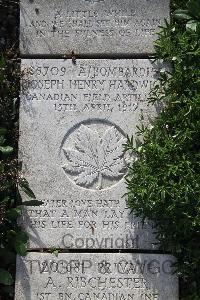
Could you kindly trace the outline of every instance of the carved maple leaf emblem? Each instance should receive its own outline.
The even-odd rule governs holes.
[[[125,139],[121,137],[119,133],[114,126],[111,127],[105,131],[102,137],[100,137],[97,131],[90,128],[84,125],[81,125],[76,135],[75,144],[74,148],[63,149],[63,150],[68,161],[68,164],[64,168],[65,172],[69,173],[76,176],[74,180],[78,185],[87,187],[91,186],[94,182],[98,181],[97,189],[102,189],[102,181],[103,177],[111,178],[118,178],[124,174],[125,162],[124,160],[123,145],[125,143]]]

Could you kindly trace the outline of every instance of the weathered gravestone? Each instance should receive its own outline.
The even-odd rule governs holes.
[[[178,300],[178,285],[177,276],[172,274],[173,270],[172,264],[174,263],[174,258],[168,255],[148,254],[119,254],[98,253],[94,254],[88,253],[81,253],[59,254],[57,258],[53,255],[45,253],[29,253],[26,258],[18,258],[17,263],[17,267],[18,271],[16,281],[16,300],[38,299],[51,300],[150,300]]]
[[[73,52],[82,55],[103,55],[144,54],[153,52],[153,42],[156,38],[156,34],[159,30],[159,26],[164,25],[164,18],[169,19],[169,0],[66,0],[51,0],[47,1],[35,0],[21,0],[21,39],[21,53],[27,55],[27,54],[58,55],[69,55]]]
[[[30,239],[29,248],[46,248],[50,247],[71,248],[126,248],[153,249],[155,240],[152,236],[151,222],[142,223],[140,219],[134,217],[126,207],[125,201],[122,197],[126,190],[123,178],[127,170],[127,164],[136,157],[130,157],[128,153],[124,153],[123,145],[126,141],[126,135],[135,134],[142,115],[146,124],[156,112],[156,108],[148,106],[147,98],[151,88],[157,83],[158,69],[148,60],[78,60],[75,65],[71,60],[43,60],[22,60],[22,88],[20,118],[20,155],[23,162],[23,172],[38,199],[43,201],[43,206],[24,208],[23,217],[23,223],[29,233]]]
[[[20,35],[21,53],[27,58],[22,60],[19,157],[23,163],[23,174],[28,181],[37,199],[43,201],[43,205],[36,207],[24,207],[20,222],[29,235],[28,251],[35,250],[44,251],[56,248],[67,253],[60,253],[57,257],[51,254],[30,252],[26,258],[18,257],[16,277],[16,300],[150,300],[178,300],[178,287],[177,276],[172,274],[174,258],[168,255],[148,254],[157,248],[152,221],[143,222],[131,213],[122,197],[126,190],[124,178],[129,163],[138,158],[124,152],[123,145],[128,134],[136,137],[137,126],[143,123],[148,126],[159,111],[159,107],[149,106],[147,100],[151,89],[158,81],[159,70],[164,66],[156,65],[148,59],[123,59],[129,55],[135,58],[137,54],[147,58],[146,54],[153,53],[153,42],[156,38],[156,33],[169,15],[169,0],[77,0],[73,1],[53,0],[21,0],[21,31]],[[138,254],[128,253],[128,249],[137,249]],[[117,249],[126,249],[125,253],[118,253]],[[28,200],[26,195],[22,193],[23,201]],[[140,254],[141,249],[147,253]],[[65,59],[71,55],[73,59]],[[112,253],[107,253],[110,248]]]

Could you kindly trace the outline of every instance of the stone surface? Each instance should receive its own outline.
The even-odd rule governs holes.
[[[51,247],[70,248],[95,248],[120,249],[127,248],[150,249],[155,248],[151,222],[147,221],[143,224],[140,219],[131,214],[122,197],[126,191],[124,179],[128,164],[131,160],[136,158],[124,152],[123,144],[125,143],[127,134],[136,137],[137,125],[142,123],[147,124],[159,108],[148,106],[147,98],[151,87],[157,83],[158,67],[147,60],[78,60],[74,63],[72,60],[24,59],[22,63],[20,126],[19,156],[23,162],[23,174],[28,181],[38,200],[43,200],[43,205],[39,207],[24,207],[22,224],[29,233],[30,239],[29,248],[47,248]],[[28,200],[24,194],[23,200]]]
[[[56,256],[51,254],[43,253],[29,253],[26,258],[18,257],[17,264],[15,300],[86,300],[178,300],[178,281],[176,275],[172,275],[174,258],[168,255],[144,254],[88,253],[63,253]]]
[[[169,19],[169,0],[84,0],[36,0],[32,1],[28,0],[21,0],[21,26],[20,30],[21,50],[21,54],[66,55],[71,55],[72,51],[76,54],[109,55],[138,54],[148,54],[154,52],[153,43],[156,38],[156,34],[160,29],[158,27],[164,24],[164,18]]]

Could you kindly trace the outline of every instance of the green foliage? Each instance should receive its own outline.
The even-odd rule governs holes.
[[[125,149],[131,151],[139,158],[130,165],[128,174],[126,178],[128,203],[131,209],[139,216],[152,219],[155,223],[157,236],[161,244],[161,249],[170,252],[178,258],[177,266],[181,281],[181,299],[200,299],[200,273],[199,269],[200,259],[200,178],[200,82],[200,34],[199,27],[200,1],[193,0],[188,2],[184,8],[174,12],[171,23],[162,28],[155,46],[156,52],[156,59],[162,59],[171,65],[170,72],[160,73],[161,85],[155,87],[151,94],[150,103],[162,103],[164,108],[155,121],[151,125],[151,129],[142,126],[138,129],[138,133],[142,138],[142,142],[135,142],[133,138],[129,138]],[[199,24],[193,26],[187,25],[192,20]]]
[[[179,20],[183,20],[183,21],[187,20],[186,25],[186,30],[189,32],[200,32],[200,1],[195,0],[191,0],[187,2],[186,9],[177,9],[174,13],[174,17]]]
[[[60,252],[60,249],[55,248],[51,248],[53,249],[50,249],[50,252],[56,256],[57,258]]]
[[[7,62],[3,56],[0,57],[0,111],[1,115],[0,120],[0,292],[3,299],[8,299],[13,293],[13,277],[15,266],[15,253],[18,242],[21,241],[21,230],[17,223],[17,218],[20,216],[21,210],[17,207],[20,202],[17,190],[17,174],[18,170],[17,157],[17,138],[16,108],[14,100],[17,95],[18,83],[16,77],[16,71],[12,67],[8,66]]]
[[[13,299],[15,264],[15,259],[16,253],[23,256],[26,256],[26,249],[27,235],[22,230],[17,221],[21,214],[21,206],[22,202],[19,192],[19,187],[31,200],[22,204],[27,205],[40,205],[43,203],[35,200],[35,196],[29,186],[27,181],[19,176],[21,167],[17,160],[18,124],[18,108],[19,78],[16,64],[11,63],[2,56],[0,59],[0,109],[1,116],[0,121],[0,298],[5,299]]]
[[[11,274],[7,271],[1,268],[0,269],[0,283],[4,284],[5,285],[10,285],[14,282],[13,281]]]

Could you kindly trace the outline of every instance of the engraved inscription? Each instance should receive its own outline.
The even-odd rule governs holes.
[[[100,197],[92,199],[73,199],[71,194],[66,196],[69,200],[62,199],[58,200],[40,199],[43,203],[43,205],[39,207],[23,207],[23,219],[26,224],[28,224],[31,231],[33,234],[37,229],[41,233],[49,228],[52,234],[54,231],[57,237],[59,229],[61,231],[59,243],[59,246],[66,249],[75,248],[81,249],[86,248],[93,249],[97,248],[114,249],[124,249],[129,248],[134,249],[138,249],[148,242],[150,229],[154,227],[153,223],[147,220],[142,221],[131,213],[129,211],[127,207],[119,207],[122,203],[122,199],[104,199]],[[97,234],[101,231],[105,231],[104,237]],[[153,237],[151,237],[151,247],[154,247]],[[123,236],[118,233],[121,230],[126,233]],[[145,243],[143,240],[145,236]]]
[[[69,38],[73,36],[77,38],[81,37],[86,39],[91,38],[97,40],[98,37],[116,37],[118,36],[123,39],[127,37],[131,37],[133,35],[142,37],[152,36],[156,33],[156,29],[162,24],[162,20],[158,17],[152,18],[150,17],[146,19],[141,17],[136,17],[136,12],[133,10],[105,10],[102,12],[95,10],[82,10],[66,11],[63,6],[59,9],[56,9],[53,18],[49,20],[47,19],[32,20],[30,26],[35,32],[37,38],[48,37],[56,39],[57,38]],[[134,26],[131,28],[133,22],[134,20]]]
[[[126,140],[118,130],[113,126],[106,128],[104,133],[101,138],[97,130],[93,129],[93,130],[87,126],[81,125],[78,129],[75,135],[74,148],[63,148],[64,153],[68,161],[68,164],[64,166],[64,171],[68,174],[74,175],[74,180],[76,184],[84,187],[91,188],[95,187],[96,189],[100,189],[104,188],[104,183],[103,179],[106,178],[111,180],[113,185],[117,181],[124,175],[126,165],[124,156],[123,145]]]
[[[43,102],[53,106],[54,110],[59,113],[65,114],[65,112],[81,112],[85,113],[89,112],[96,113],[96,112],[103,113],[109,112],[122,114],[130,112],[140,111],[143,103],[147,101],[149,92],[154,86],[159,84],[157,79],[159,70],[153,66],[138,66],[130,61],[128,66],[119,65],[118,60],[114,66],[100,65],[86,64],[79,61],[73,68],[63,61],[60,67],[53,64],[49,65],[46,64],[34,66],[34,65],[24,69],[21,84],[23,94],[26,95],[26,105],[31,107],[31,103],[38,102]]]
[[[124,1],[118,0],[70,0],[66,1],[62,0],[58,2],[54,1],[46,1],[34,0],[31,4],[29,0],[21,0],[21,49],[23,53],[63,54],[68,56],[73,52],[76,54],[97,54],[152,53],[154,52],[153,43],[156,39],[156,35],[160,30],[160,26],[164,25],[164,19],[169,19],[169,0],[128,0]]]
[[[16,300],[25,300],[29,299],[46,300],[162,300],[167,299],[174,300],[178,300],[178,280],[177,275],[173,273],[174,269],[173,265],[175,261],[174,257],[169,255],[149,254],[132,254],[100,253],[96,254],[92,253],[87,254],[81,253],[60,254],[56,257],[50,254],[29,253],[25,258],[18,257],[17,262],[17,270],[16,291],[18,291]]]

